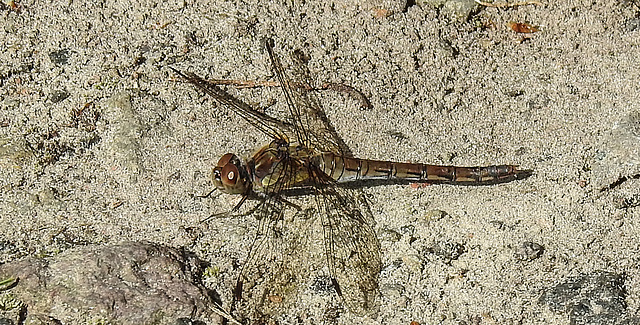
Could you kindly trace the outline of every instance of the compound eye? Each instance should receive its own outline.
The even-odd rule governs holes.
[[[236,185],[239,176],[239,172],[236,166],[232,164],[226,164],[222,169],[220,177],[223,184],[228,186],[232,186]]]
[[[229,162],[235,158],[236,157],[235,155],[231,153],[227,153],[220,158],[218,162],[217,167],[223,167],[229,164]]]

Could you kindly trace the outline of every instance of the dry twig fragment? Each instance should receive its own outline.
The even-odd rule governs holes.
[[[520,6],[535,5],[542,5],[542,3],[534,0],[530,1],[508,2],[494,3],[481,1],[479,0],[475,0],[475,2],[481,5],[486,7],[503,8],[512,8]]]

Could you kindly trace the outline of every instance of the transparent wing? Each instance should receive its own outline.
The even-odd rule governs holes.
[[[373,228],[375,222],[362,191],[337,186],[331,178],[315,167],[310,173],[315,184],[314,188],[318,192],[315,197],[322,222],[325,249],[333,284],[349,310],[355,314],[362,315],[376,313],[378,308],[376,301],[378,294],[378,279],[381,269],[381,263],[379,254],[380,248],[378,240]]]
[[[381,267],[379,252],[379,243],[373,230],[374,220],[361,191],[340,187],[327,175],[315,166],[306,164],[309,186],[313,191],[319,217],[322,221],[322,227],[325,252],[334,287],[350,311],[356,314],[367,314],[377,309],[376,300],[378,293],[378,278]],[[274,71],[284,93],[291,115],[291,122],[297,131],[296,138],[304,147],[324,151],[330,151],[340,155],[352,156],[351,152],[328,120],[312,90],[308,71],[299,52],[294,55],[294,82],[288,78],[279,59],[273,52],[273,40],[267,40],[267,47]]]
[[[296,300],[296,294],[300,289],[306,270],[300,266],[307,252],[308,224],[293,224],[291,220],[284,219],[287,208],[280,202],[276,201],[271,202],[264,200],[261,207],[261,211],[273,211],[272,215],[260,220],[255,238],[243,267],[236,286],[236,303],[247,304],[246,310],[252,313],[248,317],[254,320],[264,315],[275,315],[291,306]],[[246,308],[233,308],[232,313]]]
[[[277,300],[292,296],[306,275],[300,265],[308,251],[309,232],[311,222],[299,223],[300,217],[287,219],[287,208],[293,205],[284,198],[284,193],[304,178],[306,187],[313,196],[315,208],[305,210],[297,208],[298,216],[314,212],[321,220],[325,254],[333,285],[347,307],[356,314],[365,314],[375,309],[378,292],[378,277],[380,269],[379,244],[372,228],[373,219],[365,201],[355,190],[338,187],[328,176],[311,164],[296,152],[285,150],[273,162],[269,183],[259,195],[260,201],[254,211],[258,224],[255,237],[241,272],[235,292],[237,302],[242,297],[254,305],[254,309],[266,314],[277,309]],[[183,73],[174,69],[176,73],[237,113],[251,124],[273,139],[280,139],[284,149],[295,140],[302,148],[311,151],[330,151],[340,155],[351,156],[350,151],[329,122],[313,93],[307,69],[299,57],[294,57],[296,84],[287,77],[280,61],[273,51],[273,41],[268,40],[267,47],[275,74],[280,84],[286,100],[289,116],[287,120],[283,121],[263,113],[236,99],[220,88],[191,73]]]
[[[337,133],[319,104],[318,100],[314,93],[314,89],[302,53],[297,51],[293,53],[292,58],[294,64],[292,70],[293,79],[288,77],[279,58],[273,50],[273,40],[267,39],[266,46],[272,64],[273,70],[285,96],[291,117],[291,123],[295,128],[296,140],[304,146],[322,151],[330,151],[345,156],[353,156],[352,152]]]
[[[373,229],[374,221],[365,199],[358,190],[339,187],[324,173],[312,166],[304,172],[309,175],[308,182],[315,208],[295,210],[282,194],[286,191],[286,179],[298,179],[301,166],[292,158],[288,158],[276,170],[280,181],[272,185],[256,210],[259,222],[255,238],[243,267],[237,288],[237,298],[241,297],[253,305],[250,309],[258,311],[263,315],[276,314],[297,302],[296,293],[305,288],[310,278],[309,265],[323,263],[319,260],[311,261],[309,245],[314,237],[313,231],[318,224],[307,219],[320,219],[322,238],[324,245],[324,264],[328,266],[331,282],[346,307],[353,313],[359,315],[375,314],[378,309],[378,278],[381,267],[379,252],[379,243]]]
[[[287,134],[295,133],[295,126],[287,122],[279,120],[255,109],[249,105],[235,98],[219,87],[213,84],[208,82],[204,79],[193,73],[187,72],[182,72],[171,67],[170,68],[187,81],[214,98],[222,104],[230,108],[249,123],[273,139],[279,139],[288,144],[288,138]]]
[[[302,267],[301,261],[305,261],[309,251],[308,242],[312,225],[305,216],[308,211],[296,208],[282,197],[282,193],[287,190],[289,181],[298,178],[299,166],[298,161],[286,155],[273,164],[273,174],[268,177],[277,181],[266,187],[259,204],[255,209],[258,222],[255,237],[239,277],[235,295],[237,301],[243,300],[252,305],[249,310],[259,313],[257,316],[273,315],[286,308],[296,301],[295,294],[301,285],[307,278],[307,270]],[[250,315],[255,319],[256,315]]]

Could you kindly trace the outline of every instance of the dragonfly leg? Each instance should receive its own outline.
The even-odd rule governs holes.
[[[234,304],[239,301],[242,300],[242,296],[243,282],[242,276],[240,276],[237,280],[236,284],[233,290],[233,304]]]
[[[199,222],[201,223],[205,223],[214,218],[228,218],[233,217],[246,216],[250,215],[255,211],[256,211],[259,206],[260,205],[257,205],[253,207],[248,211],[244,213],[242,213],[234,214],[235,211],[236,213],[246,200],[249,196],[243,196],[243,198],[229,211],[218,213],[213,214]]]
[[[293,208],[297,210],[298,212],[301,211],[302,211],[302,207],[301,207],[298,205],[285,199],[280,197],[279,200],[284,203],[288,206]]]
[[[268,198],[272,197],[277,201],[281,202],[292,208],[296,209],[297,211],[301,211],[302,207],[294,203],[287,200],[281,195],[271,195],[262,193],[258,193],[259,197],[263,199],[268,200]]]
[[[209,198],[214,191],[216,191],[216,188],[212,189],[208,194],[204,195],[198,195],[195,197],[202,198]]]
[[[243,195],[241,199],[234,207],[231,211],[238,211],[239,209],[244,203],[248,197],[248,195]]]

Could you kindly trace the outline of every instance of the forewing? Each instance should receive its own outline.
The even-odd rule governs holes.
[[[193,73],[187,72],[182,72],[171,67],[170,68],[176,73],[187,81],[206,93],[225,106],[231,109],[249,123],[268,136],[273,139],[279,139],[285,142],[288,142],[287,134],[294,133],[294,126],[287,122],[279,120],[255,109],[249,105],[234,97],[229,94],[221,88],[209,82]]]
[[[293,52],[292,57],[293,65],[290,76],[285,71],[279,58],[273,50],[273,40],[269,39],[266,43],[266,47],[269,54],[273,70],[285,96],[290,115],[290,123],[295,126],[297,141],[308,148],[313,148],[323,151],[328,151],[345,156],[353,156],[352,152],[337,133],[327,117],[314,93],[314,89],[305,61],[300,52]]]
[[[378,295],[378,278],[381,267],[379,252],[379,243],[373,230],[374,220],[362,193],[353,189],[338,187],[330,177],[313,165],[308,165],[309,182],[317,204],[317,210],[322,222],[325,252],[334,286],[346,305],[353,313],[362,315],[375,312],[377,308],[376,299]],[[330,123],[313,92],[308,71],[299,53],[295,53],[293,59],[294,63],[293,80],[288,77],[279,59],[273,51],[273,40],[267,40],[267,48],[275,73],[284,93],[291,116],[290,122],[296,130],[296,139],[302,146],[320,151],[328,151],[345,156],[352,156],[351,152]]]

